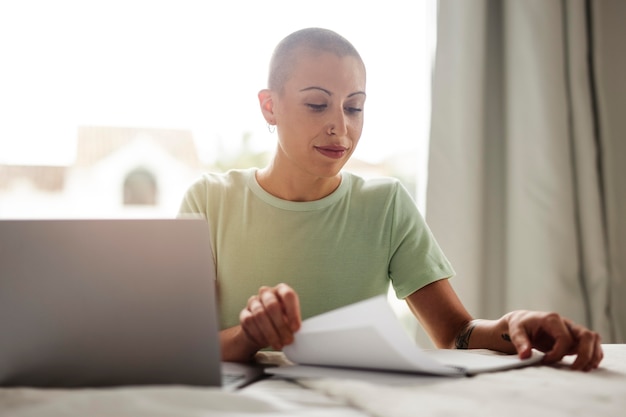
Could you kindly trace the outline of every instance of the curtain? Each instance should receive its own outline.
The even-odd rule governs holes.
[[[467,1],[439,0],[437,46],[434,70],[426,220],[458,273],[451,281],[469,311],[476,317],[495,318],[513,309],[556,311],[601,333],[604,342],[626,342],[626,168],[626,31],[626,2],[615,0],[592,1],[576,0],[477,0]]]

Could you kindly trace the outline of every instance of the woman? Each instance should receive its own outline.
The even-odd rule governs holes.
[[[269,126],[275,128],[279,140],[271,163],[263,169],[234,170],[224,174],[206,174],[188,190],[180,213],[202,213],[209,222],[218,275],[222,329],[220,334],[223,360],[249,361],[258,350],[270,346],[277,350],[290,343],[304,318],[386,292],[390,281],[399,299],[404,299],[439,348],[486,348],[528,357],[533,347],[546,352],[544,363],[552,363],[569,354],[578,355],[571,368],[587,371],[598,367],[603,355],[598,334],[553,313],[514,311],[497,320],[474,320],[465,309],[448,282],[454,271],[438,246],[408,193],[395,179],[366,180],[341,170],[354,151],[361,135],[366,94],[366,69],[357,51],[346,39],[330,30],[311,28],[295,32],[279,43],[271,60],[268,87],[258,93],[261,111]]]

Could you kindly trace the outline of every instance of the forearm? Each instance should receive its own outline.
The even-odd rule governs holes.
[[[253,360],[255,354],[259,349],[247,336],[240,325],[220,331],[220,338],[221,356],[223,361],[240,362],[247,362]]]
[[[519,310],[509,312],[497,320],[474,320],[461,303],[447,280],[439,280],[416,291],[406,298],[407,303],[438,348],[479,349],[487,349],[512,354],[516,353],[522,358],[530,357],[534,348],[545,353],[543,363],[553,363],[559,361],[566,355],[578,355],[571,368],[587,371],[597,368],[603,357],[603,353],[599,334],[554,313]]]
[[[516,353],[515,348],[510,339],[507,321],[503,318],[496,320],[480,320],[482,319],[473,320],[466,324],[457,335],[455,341],[455,347],[458,349],[488,349],[508,353]]]

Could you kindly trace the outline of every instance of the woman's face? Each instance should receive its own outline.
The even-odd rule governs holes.
[[[290,77],[284,85],[283,92],[273,92],[273,111],[279,140],[277,152],[274,163],[287,168],[291,174],[327,178],[336,176],[352,154],[357,146],[363,127],[365,92],[365,70],[360,60],[351,56],[340,57],[332,53],[322,52],[300,51]]]

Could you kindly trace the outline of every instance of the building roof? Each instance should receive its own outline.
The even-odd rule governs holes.
[[[201,165],[191,131],[179,129],[135,128],[118,127],[86,126],[78,128],[78,140],[76,162],[71,166],[11,165],[0,165],[0,190],[8,189],[13,181],[26,181],[38,190],[51,192],[63,190],[68,169],[76,167],[88,167],[134,141],[140,139],[152,141],[176,159],[193,168],[202,166]]]
[[[139,128],[92,126],[84,126],[78,128],[78,140],[76,161],[75,165],[81,167],[93,165],[101,159],[109,155],[118,149],[138,139],[147,139],[153,141],[172,156],[190,167],[197,167],[201,165],[191,131],[178,129]]]

